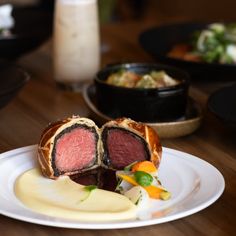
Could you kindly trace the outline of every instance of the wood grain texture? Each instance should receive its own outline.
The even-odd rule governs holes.
[[[165,139],[161,140],[164,146],[191,153],[209,162],[219,169],[224,176],[226,183],[226,188],[221,198],[215,203],[206,209],[195,214],[175,221],[163,224],[134,229],[112,230],[77,230],[49,227],[32,224],[19,221],[0,215],[0,235],[6,236],[25,235],[44,236],[59,235],[74,236],[72,235],[89,236],[130,236],[134,234],[137,236],[150,235],[148,236],[165,235],[172,236],[193,235],[235,235],[236,211],[236,134],[231,130],[229,130],[207,110],[206,105],[209,94],[218,88],[225,86],[224,82],[210,83],[206,83],[203,81],[194,81],[191,86],[190,94],[204,109],[204,118],[203,123],[199,130],[189,136],[172,139]],[[30,82],[26,85],[12,102],[0,111],[0,152],[37,143],[43,129],[51,122],[74,114],[78,114],[82,116],[89,117],[90,113],[82,97],[79,93],[66,92],[58,89],[53,80],[52,71],[51,40],[37,50],[19,59],[18,63],[30,72],[32,76]],[[140,32],[156,24],[156,22],[152,22],[147,25],[140,23],[118,24],[104,26],[101,32],[102,42],[107,44],[109,48],[108,52],[102,54],[102,66],[119,61],[153,62],[153,60],[140,46],[137,39]]]

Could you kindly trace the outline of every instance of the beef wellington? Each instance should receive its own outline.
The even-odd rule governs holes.
[[[41,169],[44,175],[50,178],[56,178],[62,175],[72,175],[82,173],[100,167],[116,170],[122,169],[126,166],[136,161],[150,160],[158,167],[161,160],[162,148],[157,133],[150,127],[126,118],[122,118],[107,122],[100,130],[93,121],[89,119],[76,116],[51,124],[43,132],[38,147],[38,158]]]

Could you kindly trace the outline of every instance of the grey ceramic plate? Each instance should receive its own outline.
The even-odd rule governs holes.
[[[194,101],[190,98],[186,112],[185,116],[178,120],[169,122],[167,122],[145,123],[155,129],[161,138],[172,138],[184,136],[192,133],[198,129],[201,123],[202,119],[202,110],[200,106]],[[86,84],[83,89],[83,97],[87,105],[91,111],[92,116],[98,123],[102,124],[110,120],[114,119],[119,117],[113,117],[108,114],[105,114],[98,110],[96,104],[96,90],[94,84]]]

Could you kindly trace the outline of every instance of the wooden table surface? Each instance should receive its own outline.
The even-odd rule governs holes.
[[[207,161],[213,165],[223,174],[226,184],[225,191],[218,201],[206,209],[187,217],[167,223],[139,228],[128,229],[102,230],[80,230],[59,228],[37,225],[16,220],[0,215],[0,235],[4,236],[25,235],[43,236],[60,235],[78,235],[82,236],[101,235],[109,235],[126,236],[135,234],[137,236],[150,235],[148,236],[165,235],[235,235],[236,210],[236,135],[230,130],[229,130],[207,110],[206,105],[209,94],[218,88],[226,85],[226,83],[218,82],[193,81],[190,90],[190,95],[203,107],[204,113],[204,117],[202,125],[196,132],[188,136],[174,139],[162,139],[163,146],[169,147],[193,154]],[[29,72],[32,78],[13,101],[0,111],[0,152],[1,152],[37,143],[42,131],[50,122],[76,114],[87,117],[90,116],[90,112],[82,98],[81,94],[77,93],[62,91],[54,84],[52,72],[51,39],[37,50],[20,58],[17,62]],[[150,24],[133,23],[127,24],[116,24],[104,26],[101,31],[102,42],[109,47],[107,52],[102,53],[102,65],[119,61],[152,62],[154,61],[140,46],[137,39],[140,32],[149,27],[155,25],[155,22]]]

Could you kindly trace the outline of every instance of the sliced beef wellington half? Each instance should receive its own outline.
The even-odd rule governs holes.
[[[159,138],[155,131],[152,128],[141,123],[136,122],[130,119],[122,118],[120,119],[114,120],[107,123],[102,127],[101,134],[103,148],[102,163],[106,167],[117,170],[122,169],[126,166],[136,161],[150,160],[158,167],[161,161],[162,147],[160,143]]]
[[[87,171],[96,167],[100,166],[100,137],[99,130],[93,121],[89,119],[85,118],[76,117],[72,117],[52,124],[47,127],[44,131],[41,137],[40,142],[38,146],[38,158],[41,169],[44,175],[50,178],[56,178],[62,175],[70,175]]]

